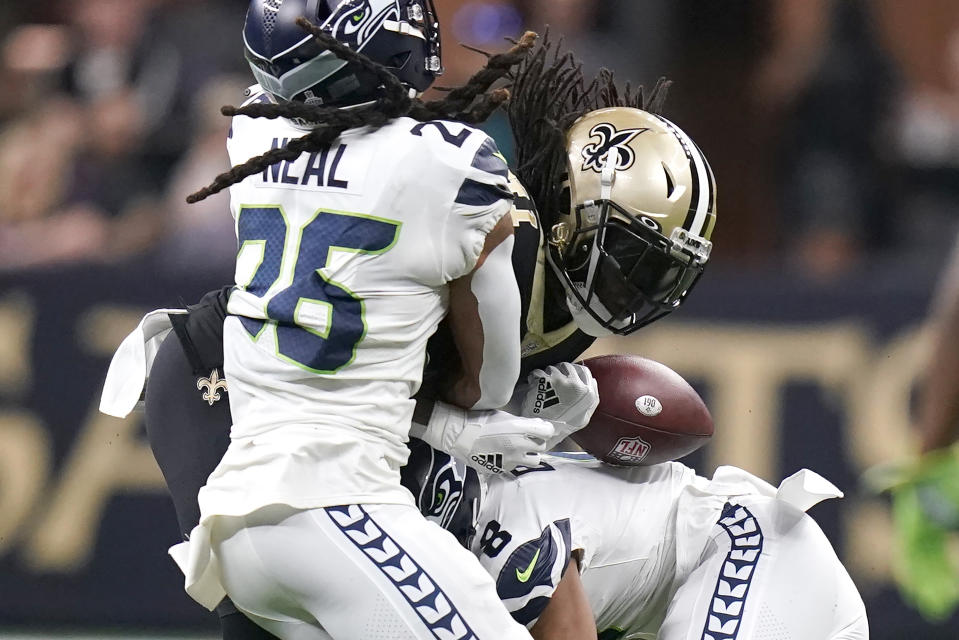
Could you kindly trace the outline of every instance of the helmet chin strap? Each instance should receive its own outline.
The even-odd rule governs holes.
[[[601,192],[600,196],[602,202],[607,202],[611,200],[612,187],[615,181],[616,168],[612,158],[613,150],[609,150],[604,158],[603,166],[601,174]],[[599,252],[595,249],[604,231],[601,227],[594,236],[593,241],[593,247],[590,252],[590,259],[588,269],[586,282],[591,283],[594,279],[599,257]],[[601,215],[601,208],[597,206],[594,210],[595,213]],[[589,297],[586,302],[590,302]]]
[[[612,188],[615,181],[616,169],[616,162],[613,162],[612,154],[615,149],[609,151],[604,158],[603,168],[601,174],[601,200],[611,200]]]
[[[567,291],[566,303],[574,322],[579,330],[595,338],[600,338],[614,335],[612,331],[601,326],[570,292]]]
[[[605,328],[595,320],[589,312],[580,303],[571,289],[571,285],[563,271],[554,261],[552,251],[546,251],[547,262],[564,289],[567,307],[577,328],[588,335],[598,338],[613,335],[613,332]]]

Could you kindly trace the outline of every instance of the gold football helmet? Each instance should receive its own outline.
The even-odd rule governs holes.
[[[550,231],[548,258],[566,291],[568,305],[578,326],[590,335],[627,334],[666,315],[681,304],[699,278],[709,258],[716,217],[716,189],[713,174],[702,152],[686,134],[665,118],[636,108],[615,107],[591,111],[576,121],[567,133],[567,164],[570,210],[560,216]]]

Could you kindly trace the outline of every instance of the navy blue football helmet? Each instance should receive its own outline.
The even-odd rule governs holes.
[[[388,68],[411,91],[424,92],[442,72],[439,27],[432,0],[251,0],[244,28],[245,55],[260,86],[281,101],[297,101],[328,106],[349,106],[377,98],[381,83],[374,75],[354,64],[342,60],[319,44],[295,22],[298,17],[305,17],[341,42]]]

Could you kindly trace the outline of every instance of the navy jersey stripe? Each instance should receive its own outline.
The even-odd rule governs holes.
[[[491,138],[487,138],[479,148],[475,155],[471,165],[472,167],[504,178],[508,177],[508,168],[505,162],[500,155],[499,151],[494,142]]]
[[[523,607],[517,611],[511,612],[512,617],[520,624],[527,625],[538,618],[543,612],[546,607],[549,603],[551,598],[547,596],[540,596],[532,599]]]
[[[437,640],[478,640],[476,636],[454,605],[452,601],[418,563],[358,504],[325,508],[334,525],[377,566],[380,571],[394,586]]]
[[[764,537],[757,519],[746,507],[726,502],[717,524],[724,529],[730,540],[730,549],[721,567],[701,638],[703,640],[736,640],[739,636],[747,596],[762,552]]]
[[[455,199],[455,203],[470,206],[477,206],[488,207],[503,199],[512,199],[512,193],[500,186],[481,183],[467,178],[463,183]]]

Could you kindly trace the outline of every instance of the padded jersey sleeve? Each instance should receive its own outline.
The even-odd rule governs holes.
[[[483,478],[487,488],[471,549],[496,582],[497,593],[515,620],[528,627],[535,623],[547,605],[569,565],[572,552],[587,546],[588,533],[563,504],[563,498],[549,480],[553,470],[548,463],[531,470],[519,470],[521,478],[503,477]],[[525,482],[521,477],[528,474]]]
[[[513,195],[508,185],[508,168],[494,141],[480,131],[474,131],[465,144],[475,149],[468,167],[465,167],[443,232],[444,246],[442,270],[443,276],[447,281],[462,277],[472,271],[482,251],[486,236],[503,216],[510,212]]]
[[[244,162],[259,153],[253,153],[249,147],[242,144],[245,139],[244,130],[248,128],[253,119],[246,116],[234,116],[231,121],[231,125],[227,137],[226,145],[231,164],[235,166]],[[244,100],[240,106],[245,106],[256,103],[270,103],[272,98],[258,85],[252,85],[244,91]]]

